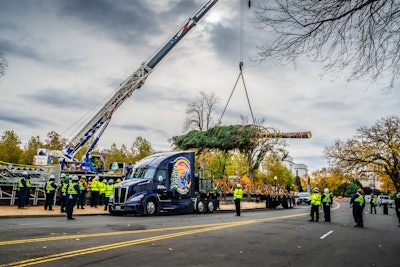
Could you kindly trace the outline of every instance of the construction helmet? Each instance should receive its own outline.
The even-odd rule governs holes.
[[[49,178],[49,180],[55,180],[55,176],[54,175],[50,175]]]
[[[315,193],[318,193],[319,192],[319,188],[317,187],[315,187],[314,190]]]
[[[63,172],[60,177],[63,178],[66,176],[65,172],[64,174]]]
[[[324,189],[324,193],[327,193],[325,194],[329,193],[329,189],[327,188],[326,188]]]
[[[79,177],[76,175],[75,175],[72,177],[72,181],[79,181]]]
[[[356,191],[359,192],[357,193],[364,194],[363,188],[362,190],[361,188]]]
[[[241,184],[238,183],[237,186],[237,188],[241,188]]]
[[[109,185],[110,184],[113,184],[115,182],[113,181],[115,180],[112,179],[108,180]]]
[[[24,170],[22,174],[24,177],[28,177],[27,178],[31,176],[29,172],[25,171]]]

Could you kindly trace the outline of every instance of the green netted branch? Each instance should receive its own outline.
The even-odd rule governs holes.
[[[237,149],[244,151],[251,149],[258,145],[258,140],[264,131],[262,127],[251,125],[230,125],[228,126],[216,126],[205,131],[194,130],[184,135],[172,137],[172,142],[175,147],[183,150],[203,148],[216,149],[224,150],[225,151]]]

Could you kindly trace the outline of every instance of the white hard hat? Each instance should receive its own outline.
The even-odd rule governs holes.
[[[114,183],[114,181],[115,180],[111,179],[107,182],[110,184]]]
[[[242,185],[238,183],[237,186],[237,188],[240,188],[241,186]]]
[[[60,177],[63,178],[66,176],[65,172],[64,174],[63,172]]]
[[[317,186],[315,189],[314,187],[314,192],[317,193],[319,192],[319,188]]]
[[[54,175],[50,175],[49,178],[50,179],[55,179],[55,176]]]
[[[327,188],[325,188],[324,191],[324,193],[329,193],[329,189]]]
[[[75,174],[72,178],[73,181],[79,181],[79,177],[76,175]]]

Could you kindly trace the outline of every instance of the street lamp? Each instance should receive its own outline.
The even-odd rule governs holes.
[[[277,190],[277,178],[278,180],[277,176],[274,176],[275,186],[275,193]]]

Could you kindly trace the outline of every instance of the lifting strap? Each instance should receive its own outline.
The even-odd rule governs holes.
[[[228,106],[232,96],[235,90],[239,80],[241,78],[244,88],[251,115],[252,116],[253,124],[255,124],[255,120],[250,102],[250,101],[247,89],[244,78],[243,71],[244,64],[243,63],[243,38],[244,40],[243,34],[244,20],[245,0],[241,0],[241,5],[240,26],[240,57],[239,70],[239,74],[237,78],[234,86],[222,113],[218,123],[221,124],[222,118]],[[251,4],[251,0],[248,0],[248,8],[250,8]]]

